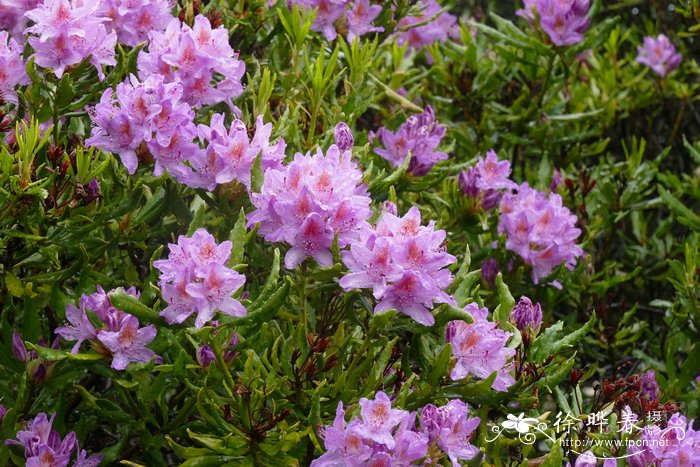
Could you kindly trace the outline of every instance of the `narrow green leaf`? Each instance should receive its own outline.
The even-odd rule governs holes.
[[[163,324],[157,312],[143,304],[135,297],[128,294],[124,291],[119,290],[109,294],[110,301],[113,306],[118,309],[134,316],[143,322],[150,323],[156,323]]]
[[[244,209],[241,208],[238,218],[233,228],[230,233],[229,238],[233,245],[229,262],[229,268],[243,263],[244,257],[244,251],[246,236],[246,217]]]

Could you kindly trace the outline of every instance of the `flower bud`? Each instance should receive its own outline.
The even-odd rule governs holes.
[[[481,275],[483,280],[486,285],[490,287],[494,287],[496,277],[500,270],[497,260],[494,258],[488,258],[482,263],[481,270]]]
[[[20,334],[16,330],[13,331],[12,346],[12,350],[15,357],[22,361],[26,362],[28,358],[27,350],[23,341]]]
[[[479,195],[480,191],[477,185],[477,181],[479,177],[478,173],[474,167],[471,167],[467,170],[463,170],[460,174],[458,180],[458,184],[464,195],[471,197],[476,197]]]
[[[641,375],[641,379],[640,394],[646,397],[651,400],[658,400],[659,396],[659,386],[656,379],[654,370],[650,370],[645,373]]]
[[[201,366],[205,368],[209,367],[211,363],[216,359],[215,355],[211,347],[207,345],[202,345],[197,349],[196,356],[198,362]]]
[[[343,122],[341,122],[335,127],[334,134],[336,144],[341,151],[345,151],[349,150],[353,147],[354,143],[354,138],[352,133],[348,125]]]
[[[229,350],[225,350],[223,355],[224,361],[228,362],[234,359],[239,353],[238,351]],[[239,341],[239,337],[237,333],[233,332],[231,337],[229,341],[228,348],[229,349],[238,345]]]
[[[520,331],[524,331],[529,328],[532,334],[535,335],[539,332],[542,321],[542,313],[540,304],[538,303],[534,305],[528,297],[522,296],[518,303],[513,309],[510,316],[510,320]]]

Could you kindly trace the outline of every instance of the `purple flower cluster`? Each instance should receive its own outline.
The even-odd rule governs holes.
[[[700,465],[700,432],[693,429],[693,421],[687,421],[686,417],[676,413],[670,418],[666,427],[662,428],[657,425],[649,425],[643,428],[639,445],[635,443],[630,446],[627,453],[627,462],[630,467],[663,466],[695,466]]]
[[[527,18],[532,23],[535,19],[535,13],[539,16],[541,29],[545,31],[553,43],[558,46],[572,45],[581,41],[589,23],[588,12],[591,0],[524,0],[524,9],[518,10],[517,15]]]
[[[420,324],[433,325],[435,321],[429,310],[433,307],[433,303],[450,303],[454,301],[442,290],[450,284],[453,278],[450,272],[445,267],[455,262],[456,258],[445,251],[443,245],[446,235],[445,230],[435,230],[435,222],[431,221],[427,226],[421,226],[421,216],[417,207],[412,207],[404,217],[398,217],[390,212],[384,212],[375,229],[368,228],[363,234],[362,238],[352,244],[349,251],[342,252],[343,261],[350,272],[341,278],[339,283],[345,290],[371,288],[378,302],[373,311],[378,313],[394,309],[409,316]]]
[[[40,0],[0,0],[0,31],[8,31],[17,41],[23,41],[23,32],[29,19],[24,16],[26,12],[35,8],[40,2]]]
[[[172,18],[170,1],[166,0],[100,0],[98,12],[100,16],[106,17],[111,19],[110,27],[116,31],[119,42],[133,47],[147,40],[151,31],[163,31]]]
[[[25,64],[22,58],[22,47],[5,31],[0,31],[0,96],[4,101],[15,103],[17,102],[17,95],[14,86],[30,84],[30,80],[25,70]]]
[[[497,371],[497,376],[492,385],[493,390],[504,392],[515,382],[514,378],[510,375],[511,365],[508,360],[515,355],[515,350],[505,347],[506,343],[512,334],[498,329],[497,324],[487,319],[488,309],[479,307],[476,303],[470,303],[464,308],[474,317],[474,322],[470,324],[463,321],[451,321],[446,328],[446,341],[451,344],[453,356],[458,359],[449,376],[454,380],[461,380],[471,375],[484,379]]]
[[[281,168],[279,161],[284,158],[285,142],[281,139],[274,145],[269,142],[272,124],[263,124],[262,117],[257,118],[255,135],[250,139],[245,124],[236,118],[227,130],[223,114],[214,114],[209,125],[194,125],[194,111],[190,105],[182,100],[184,93],[183,87],[176,83],[166,83],[163,76],[155,74],[141,82],[131,74],[130,81],[117,84],[116,93],[108,88],[90,114],[95,125],[86,144],[118,154],[130,174],[135,173],[139,162],[137,153],[150,153],[155,161],[154,173],[157,177],[166,171],[181,183],[197,188],[206,188],[211,191],[219,184],[237,181],[250,188],[251,169],[256,157],[261,154],[262,169]],[[203,150],[198,141],[204,145]]]
[[[244,122],[238,119],[234,120],[229,129],[226,128],[223,114],[214,114],[209,125],[198,125],[198,136],[205,144],[205,151],[194,151],[189,157],[190,166],[194,169],[194,174],[181,182],[196,187],[204,187],[212,191],[217,185],[236,181],[243,184],[247,189],[251,189],[251,170],[256,158],[260,153],[262,169],[267,170],[271,168],[281,169],[280,161],[285,157],[286,144],[282,138],[274,146],[269,142],[272,129],[272,123],[263,124],[262,116],[257,117],[255,134],[252,139],[248,136],[248,130]]]
[[[575,226],[577,219],[563,204],[561,196],[554,193],[545,194],[529,187],[526,182],[518,187],[517,192],[506,194],[500,202],[501,215],[497,232],[507,234],[506,248],[517,253],[524,261],[533,268],[532,275],[535,283],[547,275],[557,266],[564,263],[566,267],[572,270],[576,263],[576,258],[583,254],[583,250],[575,242],[582,232]]]
[[[229,240],[217,245],[215,238],[204,229],[198,229],[191,237],[179,236],[177,244],[169,244],[169,259],[155,261],[153,266],[161,271],[159,283],[164,299],[168,305],[161,313],[168,323],[182,323],[191,315],[196,312],[195,326],[199,328],[211,321],[216,310],[228,315],[239,317],[246,315],[247,311],[239,301],[230,296],[245,284],[246,277],[227,267],[231,252],[232,244]]]
[[[638,53],[637,62],[646,65],[659,75],[663,77],[668,73],[678,67],[682,59],[682,55],[676,52],[675,46],[671,43],[667,36],[660,34],[656,38],[650,37],[645,37],[643,45],[637,48]]]
[[[468,405],[456,399],[441,407],[426,405],[420,413],[420,426],[416,427],[417,413],[392,408],[391,401],[384,392],[378,392],[373,400],[362,398],[360,402],[360,416],[346,423],[343,402],[339,403],[336,412],[336,416],[333,424],[322,428],[320,435],[324,440],[326,453],[311,463],[311,467],[322,467],[343,465],[352,466],[370,465],[375,466],[408,466],[428,456],[428,463],[435,463],[447,454],[454,466],[459,466],[459,459],[472,459],[479,453],[478,449],[470,444],[473,433],[480,423],[480,418],[469,418]]]
[[[52,426],[56,413],[52,414],[49,419],[45,413],[40,413],[28,423],[25,430],[21,430],[16,433],[17,440],[5,440],[6,445],[19,445],[24,447],[25,458],[27,467],[68,467],[73,450],[77,450],[77,457],[71,466],[75,467],[95,467],[99,465],[102,459],[103,455],[95,455],[88,458],[86,450],[80,450],[75,431],[71,432],[62,439],[60,435]]]
[[[338,34],[337,29],[347,30],[347,38],[351,43],[354,38],[373,32],[380,32],[385,30],[381,27],[377,27],[372,24],[382,10],[381,5],[371,4],[369,0],[288,0],[288,7],[296,5],[303,9],[311,10],[316,9],[316,14],[311,29],[322,33],[329,40],[335,40]]]
[[[458,181],[460,187],[465,195],[477,201],[481,208],[488,210],[497,206],[503,195],[503,191],[513,189],[518,186],[509,179],[511,170],[509,161],[499,161],[497,154],[492,150],[487,152],[486,158],[479,157],[477,163],[472,167],[460,173]]]
[[[28,40],[34,51],[35,62],[39,66],[51,69],[59,79],[67,67],[78,64],[90,56],[90,63],[96,67],[101,80],[104,76],[101,65],[116,65],[115,52],[117,37],[110,24],[110,19],[99,15],[100,2],[77,0],[44,0],[40,5],[26,13],[27,17],[35,23],[24,32],[34,34]]]
[[[156,161],[154,173],[159,176],[165,169],[179,180],[187,180],[191,175],[192,169],[183,163],[188,156],[199,151],[199,147],[192,142],[198,130],[193,122],[194,112],[188,104],[181,101],[183,90],[181,85],[174,83],[165,83],[162,75],[152,75],[142,82],[132,75],[130,81],[117,84],[116,93],[109,87],[102,95],[100,101],[90,113],[94,124],[91,137],[86,142],[86,146],[93,146],[118,154],[130,174],[134,173],[138,165],[137,151],[144,146],[152,154]]]
[[[320,266],[325,267],[332,265],[333,260],[330,248],[336,235],[339,247],[343,248],[358,238],[361,229],[369,227],[366,221],[371,215],[370,205],[371,200],[362,179],[363,175],[353,160],[351,151],[342,151],[335,145],[331,145],[324,156],[320,147],[315,155],[297,153],[293,161],[279,169],[266,170],[260,193],[252,193],[251,200],[256,209],[248,215],[248,226],[260,223],[259,233],[269,241],[277,242],[283,241],[293,246],[285,255],[285,266],[292,270],[308,257],[313,257]]]
[[[97,292],[91,295],[82,295],[79,302],[80,307],[70,304],[66,307],[66,314],[67,324],[56,329],[55,333],[69,341],[77,341],[70,352],[78,353],[81,344],[86,340],[101,344],[112,356],[112,368],[116,370],[124,370],[130,362],[144,363],[152,360],[157,355],[145,346],[155,339],[157,331],[154,325],[141,327],[136,317],[117,309],[111,304],[109,295],[98,285]],[[95,327],[88,314],[88,310],[92,311],[101,322],[101,327]],[[125,291],[130,295],[138,297],[140,293],[133,287]]]
[[[420,9],[420,14],[403,17],[398,23],[398,28],[402,31],[398,34],[397,41],[399,45],[408,44],[411,49],[417,50],[436,42],[446,42],[450,34],[457,25],[457,18],[445,11],[436,0],[421,0],[417,2]]]
[[[438,124],[432,108],[428,105],[423,113],[409,117],[395,133],[385,128],[380,128],[377,132],[377,136],[385,148],[375,148],[375,153],[388,161],[393,166],[398,168],[411,153],[411,159],[408,170],[415,176],[422,176],[428,173],[435,164],[448,158],[448,154],[436,150],[446,132],[446,127]]]
[[[223,102],[230,103],[231,99],[238,97],[243,91],[241,80],[245,72],[245,64],[232,49],[228,42],[229,33],[224,27],[213,29],[208,19],[200,14],[194,19],[194,26],[191,28],[176,18],[172,19],[164,32],[153,31],[149,34],[150,40],[148,51],[142,51],[138,58],[139,78],[144,79],[152,75],[163,75],[166,83],[178,83],[182,88],[183,100],[195,107]]]
[[[421,410],[420,421],[422,430],[428,437],[430,443],[436,442],[438,448],[447,454],[453,466],[460,466],[459,459],[473,459],[481,452],[469,442],[480,423],[479,417],[469,418],[468,405],[460,400],[452,400],[447,404],[438,408],[430,403]]]

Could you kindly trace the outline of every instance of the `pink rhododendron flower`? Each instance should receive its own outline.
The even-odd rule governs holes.
[[[671,43],[667,36],[660,34],[656,38],[650,37],[645,37],[643,46],[637,47],[638,55],[636,59],[639,63],[649,66],[654,72],[663,77],[673,70],[678,67],[682,59],[682,55],[676,52],[675,46]]]
[[[69,325],[59,327],[55,329],[55,333],[60,336],[69,341],[77,341],[71,351],[74,354],[78,353],[80,346],[83,341],[97,338],[97,331],[89,319],[86,312],[85,306],[86,302],[83,297],[88,297],[84,295],[80,300],[80,309],[72,304],[67,305],[65,312]]]
[[[556,267],[563,263],[569,269],[573,269],[579,256],[583,255],[583,250],[575,242],[582,232],[575,225],[578,219],[563,204],[561,196],[554,193],[545,194],[529,187],[527,183],[522,183],[515,194],[507,193],[500,202],[501,213],[498,231],[506,234],[506,248],[517,253],[525,263],[532,266],[532,276],[535,283],[547,275]]]
[[[395,443],[392,434],[392,430],[409,414],[405,410],[392,409],[391,402],[384,392],[379,391],[375,396],[375,400],[370,400],[366,398],[361,398],[359,402],[361,409],[362,423],[359,427],[360,434],[367,439],[383,444],[392,449]]]
[[[140,53],[138,59],[139,78],[144,79],[155,74],[164,75],[164,83],[178,83],[182,88],[182,100],[195,107],[223,102],[229,103],[243,92],[242,78],[245,73],[245,64],[231,48],[228,41],[228,31],[222,27],[212,29],[210,22],[204,15],[198,15],[194,20],[194,26],[191,28],[176,18],[172,19],[164,32],[151,31],[148,50]]]
[[[486,158],[479,157],[477,163],[473,167],[461,172],[458,181],[460,187],[465,195],[476,200],[483,209],[491,209],[497,206],[505,190],[511,190],[518,186],[509,179],[511,171],[509,161],[499,161],[497,154],[493,151],[488,151]]]
[[[385,148],[376,148],[374,152],[388,161],[393,166],[398,168],[411,153],[411,159],[408,170],[415,176],[422,176],[428,173],[436,163],[449,158],[447,154],[436,149],[445,134],[446,128],[436,122],[432,108],[428,106],[423,113],[409,117],[395,133],[385,128],[380,128],[376,134]]]
[[[25,13],[36,8],[42,0],[0,0],[0,31],[8,32],[18,43],[24,43],[24,37],[23,32],[29,19],[25,16]]]
[[[132,74],[129,81],[118,84],[115,93],[109,88],[102,95],[100,101],[90,113],[94,124],[91,137],[86,141],[86,146],[94,146],[118,154],[130,174],[134,173],[138,165],[136,150],[144,144],[156,160],[154,175],[160,175],[166,170],[181,181],[185,181],[192,176],[192,168],[184,163],[188,157],[194,157],[201,148],[192,142],[198,131],[193,122],[194,112],[189,105],[181,101],[183,90],[179,84],[165,83],[162,75],[152,75],[141,82]]]
[[[540,19],[540,25],[555,45],[561,46],[571,45],[580,42],[583,38],[583,34],[588,27],[589,21],[587,14],[590,4],[590,0],[524,0],[524,9],[518,10],[517,15],[527,18],[530,22],[535,21],[535,11]]]
[[[63,441],[60,435],[52,426],[55,416],[55,412],[49,420],[45,413],[40,413],[34,419],[30,421],[27,429],[18,431],[16,435],[18,441],[12,440],[7,440],[5,444],[16,444],[24,446],[25,450],[26,466],[67,466],[69,462],[71,453],[75,446],[76,436],[74,432],[70,433]]]
[[[362,433],[359,430],[360,421],[356,419],[348,425],[345,423],[345,412],[343,408],[343,403],[339,402],[333,424],[322,428],[319,434],[324,441],[327,452],[317,459],[313,461],[311,465],[316,467],[336,465],[343,462],[343,459],[353,459],[357,461],[365,461],[372,455],[372,449],[370,445],[364,441]]]
[[[450,374],[452,380],[460,380],[472,375],[484,379],[497,371],[497,376],[492,385],[493,389],[503,392],[516,381],[510,374],[510,364],[508,360],[515,355],[515,350],[504,347],[511,334],[497,328],[497,324],[489,321],[487,317],[488,309],[478,307],[477,303],[470,303],[464,308],[473,316],[474,322],[470,324],[463,321],[451,321],[448,325],[446,331],[446,340],[452,345],[452,352],[457,361]]]
[[[14,88],[18,85],[25,85],[31,82],[25,70],[25,63],[22,57],[22,47],[5,31],[0,31],[0,95],[5,101],[17,103],[17,94]]]
[[[415,3],[420,10],[419,14],[405,17],[399,20],[398,25],[401,31],[398,35],[397,39],[398,45],[408,44],[411,49],[417,50],[436,42],[446,42],[450,34],[457,24],[457,18],[453,15],[445,11],[439,3],[435,0],[421,0]]]
[[[80,451],[75,432],[71,432],[62,439],[59,433],[52,427],[56,414],[52,414],[49,419],[45,413],[40,413],[26,425],[24,430],[20,430],[16,434],[17,440],[6,440],[4,444],[13,445],[19,445],[24,447],[25,462],[27,467],[67,467],[70,462],[70,457],[73,450],[79,451],[77,458],[72,467],[90,467],[99,465],[103,457],[102,455],[96,455],[88,458],[86,451]]]
[[[265,170],[263,184],[259,193],[252,193],[251,200],[256,209],[248,215],[248,226],[260,223],[259,233],[269,241],[283,241],[293,246],[285,255],[285,266],[292,270],[307,257],[313,257],[321,266],[329,266],[332,262],[330,247],[334,238],[337,234],[339,247],[343,248],[359,237],[360,230],[368,226],[366,220],[371,216],[370,199],[362,180],[362,173],[353,160],[350,151],[341,151],[334,144],[324,153],[319,149],[315,155],[297,153],[293,161],[279,169]]]
[[[198,304],[198,314],[195,324],[199,328],[212,319],[216,309],[231,316],[243,316],[247,313],[245,308],[236,300],[230,296],[245,283],[245,276],[216,262],[211,262],[200,271],[201,282],[192,282],[186,285],[186,291]]]
[[[252,167],[258,155],[260,155],[262,169],[281,168],[280,162],[285,158],[284,152],[286,145],[282,138],[274,145],[269,142],[272,129],[272,123],[263,124],[262,115],[257,118],[254,136],[250,139],[245,123],[235,118],[227,130],[224,114],[214,114],[209,125],[198,125],[198,136],[205,146],[205,151],[196,153],[198,157],[189,157],[189,163],[195,170],[187,185],[205,187],[211,191],[218,185],[235,181],[243,184],[246,188],[250,189]]]
[[[136,362],[145,363],[157,357],[155,353],[146,347],[156,336],[156,328],[152,325],[140,328],[138,318],[115,308],[111,303],[108,294],[98,285],[96,293],[81,296],[79,307],[69,304],[66,308],[66,317],[68,321],[66,325],[56,328],[55,333],[66,340],[76,342],[71,352],[78,353],[81,344],[86,340],[99,342],[112,353],[112,368],[119,370],[124,370],[130,362]],[[101,325],[96,327],[90,320],[87,314],[88,309],[100,319]],[[133,287],[125,292],[138,298],[139,292]]]
[[[413,206],[403,218],[385,211],[374,230],[368,228],[363,232],[362,239],[352,244],[349,250],[342,253],[344,263],[351,272],[341,278],[339,283],[345,290],[371,288],[378,303],[374,310],[377,313],[394,309],[409,316],[421,324],[430,326],[436,321],[429,310],[435,303],[451,303],[451,298],[442,291],[452,280],[452,275],[445,267],[455,262],[456,258],[445,251],[442,245],[445,239],[445,230],[435,230],[435,223],[431,222],[427,226],[421,226],[420,212]]]
[[[322,33],[330,41],[335,40],[338,35],[337,27],[347,29],[347,39],[351,42],[355,38],[371,32],[381,32],[383,28],[374,26],[373,22],[382,10],[381,5],[371,4],[369,0],[288,0],[287,3],[289,8],[295,5],[302,9],[309,10],[315,10],[315,16],[311,29]]]
[[[177,244],[169,244],[170,253],[167,259],[154,261],[154,267],[161,271],[159,283],[164,299],[168,305],[160,314],[170,323],[183,323],[192,313],[197,313],[195,324],[199,329],[212,319],[216,310],[228,315],[240,317],[248,313],[239,301],[231,297],[245,282],[245,276],[227,267],[231,252],[231,241],[216,243],[215,238],[204,229],[198,229],[191,237],[179,236]]]
[[[156,354],[145,346],[155,339],[157,331],[154,325],[150,325],[145,327],[139,327],[139,322],[137,318],[127,314],[119,320],[118,328],[113,331],[105,330],[100,330],[96,336],[102,344],[112,352],[113,356],[112,367],[117,370],[124,370],[130,362],[134,362],[143,363],[148,362],[154,358]]]
[[[57,77],[61,77],[67,67],[78,64],[90,56],[90,63],[96,67],[100,80],[104,77],[102,65],[116,65],[114,54],[117,37],[110,24],[110,19],[99,15],[98,9],[101,2],[85,2],[81,0],[45,0],[35,8],[25,13],[27,17],[35,23],[24,32],[33,34],[28,40],[34,51],[35,62],[39,66],[52,69]]]
[[[641,445],[633,444],[628,449],[627,463],[630,467],[655,466],[691,466],[700,465],[700,433],[693,428],[693,421],[688,421],[685,416],[676,413],[671,416],[665,428],[658,425],[649,425],[644,428],[640,437]]]
[[[452,299],[442,291],[452,282],[452,275],[445,267],[455,262],[456,258],[446,252],[442,246],[445,239],[445,230],[435,230],[435,225],[432,221],[426,226],[421,226],[420,212],[413,206],[403,218],[385,211],[374,230],[368,229],[363,233],[362,238],[351,245],[350,250],[342,252],[343,262],[350,271],[340,279],[339,285],[346,290],[366,288],[372,288],[375,297],[378,301],[374,311],[378,313],[394,309],[409,316],[421,324],[431,325],[435,322],[430,310],[434,303],[452,303]]]
[[[475,431],[480,423],[479,417],[469,418],[468,405],[460,400],[452,400],[447,404],[438,408],[430,403],[421,410],[420,422],[422,431],[427,435],[430,442],[436,441],[437,446],[447,454],[453,465],[458,466],[460,459],[471,459],[480,454],[479,449],[470,443]]]
[[[172,7],[169,0],[100,0],[98,12],[100,16],[106,17],[111,19],[110,27],[116,31],[118,41],[126,45],[133,47],[148,40],[149,33],[153,31],[163,32],[172,18]]]
[[[355,0],[346,14],[348,31],[347,36],[348,41],[352,42],[355,38],[371,32],[381,32],[385,28],[373,26],[373,22],[381,12],[382,8],[381,4],[372,4],[367,0]]]
[[[469,442],[480,422],[479,418],[469,418],[468,406],[460,400],[450,401],[447,405],[439,407],[429,404],[420,411],[420,426],[416,427],[417,413],[394,408],[388,396],[383,392],[377,392],[374,400],[364,398],[360,399],[360,416],[346,423],[342,401],[338,404],[334,424],[322,428],[319,433],[324,442],[326,452],[310,464],[314,467],[327,467],[343,465],[358,466],[362,465],[411,466],[422,460],[425,465],[431,464],[440,465],[438,461],[444,457],[448,457],[454,466],[459,466],[459,459],[473,459],[480,451]]]

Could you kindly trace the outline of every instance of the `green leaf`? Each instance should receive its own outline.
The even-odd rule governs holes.
[[[275,292],[264,300],[253,312],[249,310],[247,315],[240,318],[227,319],[225,322],[222,318],[223,324],[236,327],[240,326],[259,325],[273,318],[277,313],[286,301],[290,291],[292,284],[291,278],[287,277],[283,285]]]
[[[545,377],[535,382],[535,386],[540,387],[546,387],[551,390],[564,381],[569,375],[575,364],[575,359],[572,357],[563,361],[558,361],[548,366],[545,372]]]
[[[460,320],[469,323],[473,323],[473,316],[468,312],[462,308],[455,307],[448,304],[442,305],[442,311],[436,314],[436,324],[439,326],[445,325],[450,321],[456,320]]]
[[[693,159],[697,165],[700,165],[700,150],[696,148],[687,140],[685,136],[683,138],[683,142],[684,146]],[[700,27],[700,24],[696,25],[696,26]]]
[[[56,101],[54,104],[58,110],[70,104],[76,93],[72,83],[70,73],[64,73],[59,83],[56,93]]]
[[[378,313],[372,314],[369,325],[370,333],[380,333],[387,327],[389,323],[396,315],[396,310],[387,310],[389,311]]]
[[[461,307],[466,306],[473,297],[473,290],[475,286],[481,279],[481,270],[476,270],[468,273],[459,284],[453,295],[457,303]]]
[[[700,232],[700,217],[663,187],[659,185],[658,190],[661,197],[676,216],[679,222],[695,230]]]
[[[513,308],[515,305],[515,301],[508,287],[503,280],[502,273],[499,272],[496,278],[496,288],[499,301],[499,305],[494,312],[494,321],[503,323],[507,321]]]
[[[236,457],[221,455],[210,455],[208,456],[204,456],[192,458],[185,461],[184,463],[180,464],[180,467],[218,467],[232,465],[247,465],[242,462],[245,458],[241,457]]]
[[[498,375],[498,372],[493,372],[488,378],[478,381],[469,381],[455,385],[449,385],[444,387],[442,391],[445,394],[456,394],[467,399],[483,395],[492,392],[492,385]]]
[[[259,193],[263,183],[262,157],[262,152],[256,158],[251,168],[251,193]]]
[[[364,386],[367,390],[375,390],[382,381],[382,376],[385,371],[390,358],[391,358],[393,348],[398,340],[397,336],[385,345],[381,352],[377,355],[373,361],[372,369],[371,370],[365,381]]]
[[[118,309],[134,316],[143,322],[152,323],[164,324],[160,318],[157,312],[143,304],[135,297],[126,293],[125,291],[118,290],[109,294],[110,301],[113,306]]]
[[[197,210],[190,223],[187,232],[187,236],[190,237],[194,234],[197,229],[204,227],[206,214],[207,212],[206,205],[202,204]]]
[[[559,442],[555,442],[552,447],[550,452],[544,461],[541,465],[543,467],[561,467],[564,463],[562,446]]]
[[[549,356],[557,354],[563,350],[570,348],[584,338],[587,333],[591,330],[595,321],[595,315],[592,315],[588,322],[576,330],[561,337],[560,332],[563,327],[563,322],[560,321],[546,329],[532,344],[530,355],[533,361],[539,363],[544,362]]]
[[[246,236],[246,217],[244,209],[241,208],[238,218],[234,226],[229,235],[229,239],[232,243],[232,249],[230,259],[228,265],[232,267],[242,264],[244,259],[244,251]]]
[[[249,313],[261,307],[278,287],[277,283],[279,278],[280,266],[280,251],[276,248],[274,251],[274,256],[270,272],[262,289],[256,299],[248,308]]]
[[[154,194],[139,211],[139,213],[135,216],[134,221],[135,225],[148,222],[160,215],[165,206],[166,191],[163,187],[159,187]]]
[[[434,360],[425,378],[430,386],[437,387],[442,377],[447,374],[452,353],[451,344],[447,343],[442,349],[438,355]]]
[[[25,345],[29,348],[34,349],[41,358],[50,361],[58,361],[66,359],[78,361],[91,361],[102,360],[105,356],[95,353],[84,353],[72,354],[72,353],[56,349],[49,348],[37,345],[30,342],[25,342]]]
[[[13,275],[7,270],[5,273],[5,283],[8,290],[12,296],[19,298],[23,296],[25,291],[24,287],[20,279],[19,279]]]

